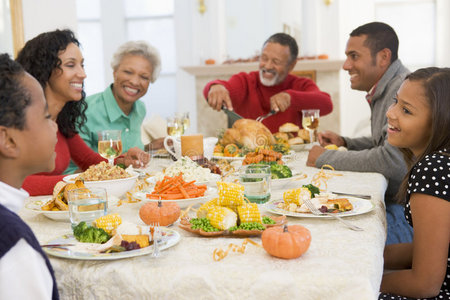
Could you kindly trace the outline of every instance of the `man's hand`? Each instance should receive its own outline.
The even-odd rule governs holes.
[[[150,158],[149,154],[140,149],[136,147],[132,147],[124,154],[123,161],[124,164],[127,168],[129,165],[133,165],[133,167],[138,168],[147,165],[150,159]]]
[[[320,146],[314,145],[309,152],[306,164],[308,166],[315,167],[316,165],[316,161],[321,154],[326,151],[326,149]]]
[[[287,109],[288,109],[291,103],[291,95],[285,92],[280,92],[280,93],[273,95],[270,99],[270,104],[271,110],[273,110],[279,112],[283,112]]]
[[[342,137],[335,133],[330,131],[323,131],[318,134],[318,140],[321,146],[325,146],[328,145],[333,144],[339,147],[342,146],[346,146],[345,140]]]
[[[222,109],[223,103],[229,110],[233,110],[233,109],[231,101],[228,90],[222,85],[220,84],[215,84],[210,87],[210,89],[208,93],[208,98],[207,100],[209,105],[214,109],[218,111]]]

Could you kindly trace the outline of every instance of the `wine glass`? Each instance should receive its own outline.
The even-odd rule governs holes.
[[[315,130],[317,129],[319,125],[319,121],[320,111],[319,109],[311,109],[309,110],[302,110],[302,125],[304,129],[308,130],[310,137],[310,143],[313,143],[315,140]]]
[[[119,156],[122,152],[121,130],[103,130],[98,132],[98,153],[103,157],[107,159],[110,165],[114,165],[114,159]]]
[[[189,112],[184,112],[182,115],[181,120],[183,128],[183,133],[185,133],[190,126],[190,121]]]
[[[183,133],[183,126],[180,118],[178,117],[168,117],[167,120],[167,131],[168,135],[175,137],[180,137]]]

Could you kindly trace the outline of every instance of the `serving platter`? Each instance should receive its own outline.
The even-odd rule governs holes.
[[[245,230],[239,229],[231,232],[226,230],[211,232],[207,232],[200,229],[192,229],[192,224],[189,222],[191,218],[189,217],[184,217],[180,219],[179,227],[185,230],[200,236],[209,237],[214,237],[227,235],[238,236],[254,236],[261,235],[264,230]],[[266,216],[275,221],[275,224],[263,224],[263,226],[267,228],[277,226],[281,226],[287,223],[286,216]]]
[[[221,180],[221,175],[217,174],[211,174],[211,179],[207,181],[196,181],[195,184],[198,185],[204,185],[204,184],[209,186],[214,187],[216,186],[216,182]],[[146,179],[147,183],[148,183],[152,186],[154,186],[156,183],[156,178],[154,177],[150,177]]]
[[[128,258],[150,254],[153,250],[153,245],[144,248],[128,251],[109,253],[91,253],[72,250],[72,246],[66,247],[63,246],[50,248],[43,247],[43,250],[48,254],[57,257],[78,260],[114,260]],[[168,228],[160,227],[163,237],[162,241],[158,243],[159,250],[163,250],[175,246],[180,241],[181,235],[176,231]],[[78,243],[74,236],[71,234],[67,234],[50,241],[46,244],[55,245],[74,244]]]
[[[281,199],[273,199],[264,204],[265,210],[272,213],[279,215],[283,215],[292,217],[307,218],[319,218],[328,219],[333,218],[332,216],[322,215],[315,215],[311,213],[305,213],[293,212],[277,207],[278,203],[282,203],[284,201]],[[346,197],[352,205],[354,209],[344,212],[334,213],[340,217],[347,217],[359,215],[367,213],[373,210],[375,206],[372,201],[360,198],[352,197]]]
[[[208,186],[204,196],[203,197],[191,198],[184,199],[170,200],[165,200],[149,199],[147,198],[147,194],[151,193],[151,191],[140,191],[133,193],[133,197],[144,202],[159,202],[157,201],[166,202],[176,202],[179,206],[181,208],[186,208],[192,205],[200,204],[205,202],[215,194],[217,193],[217,189],[209,187]]]

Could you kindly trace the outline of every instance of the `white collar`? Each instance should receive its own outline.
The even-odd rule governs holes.
[[[16,213],[23,207],[26,198],[29,197],[29,193],[27,192],[23,189],[18,189],[11,186],[5,183],[0,181],[0,204],[1,204],[10,210]]]

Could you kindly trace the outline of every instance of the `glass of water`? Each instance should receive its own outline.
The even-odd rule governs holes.
[[[68,203],[70,220],[73,228],[81,222],[84,221],[89,225],[92,225],[92,222],[98,218],[107,214],[107,191],[103,188],[81,188],[77,189],[69,190],[68,197]]]
[[[239,181],[245,187],[244,193],[245,197],[251,202],[256,203],[263,203],[267,202],[270,198],[270,191],[271,177],[270,166],[266,165],[246,165],[240,169],[239,176]]]

